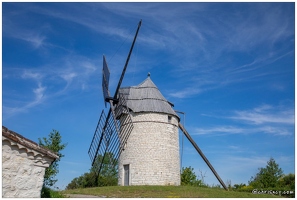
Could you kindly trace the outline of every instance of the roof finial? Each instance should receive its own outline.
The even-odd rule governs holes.
[[[148,72],[148,77],[150,77],[150,72]]]

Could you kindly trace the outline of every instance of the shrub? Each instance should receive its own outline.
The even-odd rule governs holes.
[[[193,169],[190,165],[190,167],[182,168],[181,177],[181,185],[195,186],[204,187],[208,187],[204,184],[203,180],[199,180],[196,175],[194,171],[194,167]]]
[[[50,188],[44,186],[41,191],[41,198],[65,198],[65,196],[58,191],[53,190]]]

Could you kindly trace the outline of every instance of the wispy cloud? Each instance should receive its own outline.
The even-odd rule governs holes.
[[[35,48],[39,48],[43,46],[45,42],[46,37],[41,35],[35,35],[29,34],[27,35],[17,35],[17,38],[22,39],[26,41],[31,43]]]
[[[263,133],[266,134],[284,136],[293,135],[294,133],[286,127],[284,126],[278,127],[280,126],[270,126],[264,125],[266,126],[260,126],[256,127],[252,126],[245,127],[247,126],[219,126],[208,128],[197,128],[193,130],[193,134],[192,132],[191,135],[195,135],[216,136],[222,136],[238,134],[246,134],[244,135],[251,134],[259,134]]]
[[[44,92],[45,94],[46,87],[44,87],[40,84],[37,85],[39,86],[35,89],[33,91],[35,95],[35,99],[33,103],[33,104],[31,102],[31,106],[32,105],[38,104],[41,102],[44,97]]]
[[[218,158],[219,162],[222,166],[224,166],[223,172],[228,173],[232,178],[232,172],[236,171],[236,173],[240,173],[243,175],[248,175],[248,178],[249,178],[254,175],[257,171],[257,169],[261,167],[266,167],[267,163],[271,157],[271,155],[263,155],[265,154],[257,156],[249,155],[245,156],[231,155],[224,156],[222,157],[223,159]],[[295,159],[291,156],[281,155],[275,155],[275,157],[273,157],[277,163],[279,163],[281,168],[288,168],[288,166],[291,170]],[[248,181],[250,179],[245,179]]]
[[[239,154],[235,154],[230,151],[226,154],[224,150],[222,151],[218,151],[214,154],[216,154],[215,160],[209,158],[209,160],[220,176],[224,181],[231,180],[232,184],[241,183],[248,183],[251,177],[257,173],[258,168],[267,166],[267,160],[268,162],[272,155],[267,155],[263,153],[262,155]],[[200,174],[200,171],[204,172],[206,176],[204,180],[208,184],[219,184],[218,180],[214,176],[211,171],[202,160],[202,158],[200,162],[194,162],[193,159],[189,159],[190,161],[186,162],[182,162],[184,166],[190,165],[196,169],[196,174]],[[281,167],[291,168],[291,167],[294,162],[294,158],[287,156],[275,156],[274,158],[277,163],[281,163]],[[197,152],[195,157],[198,157]],[[190,154],[191,158],[194,156]],[[236,147],[235,150],[237,152]],[[285,163],[282,162],[285,161]]]
[[[218,136],[222,136],[234,134],[259,134],[263,133],[273,135],[286,136],[294,134],[294,127],[295,123],[294,108],[286,106],[275,106],[264,104],[249,110],[233,111],[233,116],[222,116],[221,118],[229,119],[237,121],[242,125],[234,125],[230,126],[226,125],[210,127],[206,128],[197,128],[193,129],[193,135],[202,135],[211,136],[215,135]],[[214,117],[209,115],[208,115],[208,117]]]
[[[290,19],[281,7],[269,6],[273,11],[266,9],[267,5],[249,3],[237,5],[236,12],[231,12],[227,15],[214,11],[222,9],[220,4],[195,3],[184,3],[174,4],[168,3],[164,4],[158,3],[96,3],[90,4],[74,3],[67,6],[72,12],[64,12],[65,4],[52,4],[47,7],[36,4],[26,7],[26,11],[45,15],[80,25],[101,34],[116,35],[118,39],[126,39],[131,33],[128,26],[119,25],[117,21],[111,22],[108,16],[112,13],[122,17],[132,16],[135,21],[141,17],[144,21],[141,36],[137,39],[148,48],[152,48],[158,53],[161,49],[164,53],[169,51],[170,59],[164,62],[173,63],[174,67],[169,72],[175,77],[184,77],[190,75],[195,78],[186,81],[190,86],[195,84],[196,88],[184,88],[182,92],[178,91],[171,91],[169,95],[176,98],[187,98],[190,90],[193,90],[192,95],[196,95],[204,92],[236,83],[252,81],[260,77],[266,77],[271,74],[271,70],[265,70],[267,65],[288,54],[286,47],[274,48],[273,44],[293,36],[295,32],[290,29]],[[45,46],[46,36],[42,31],[16,30],[6,19],[5,24],[14,31],[4,30],[10,32],[22,33],[22,37],[37,47]],[[233,58],[228,56],[228,52],[238,52],[250,55],[250,59],[236,64]],[[269,49],[261,49],[262,44],[269,44]],[[260,49],[258,53],[251,53],[255,48]],[[213,79],[211,85],[205,82]],[[245,12],[240,12],[243,5]],[[97,15],[102,20],[96,20]],[[203,20],[188,20],[200,18]],[[278,74],[285,72],[281,69]],[[187,10],[186,14],[180,10]],[[77,15],[71,15],[74,11]]]
[[[241,128],[233,126],[216,126],[218,127],[206,128],[196,128],[194,131],[193,135],[197,135],[214,134],[222,135],[229,134],[235,134],[244,133],[246,130],[243,128]]]
[[[271,157],[271,155],[264,154],[256,156],[252,155],[242,156],[244,155],[233,155],[229,152],[227,155],[222,152],[222,156],[218,156],[214,162],[212,163],[219,174],[224,181],[231,180],[232,185],[237,184],[243,183],[248,184],[248,182],[251,178],[253,176],[257,173],[259,168],[263,167],[264,168]],[[283,170],[285,174],[290,173],[294,173],[294,162],[295,160],[293,156],[279,155],[281,156],[275,156],[273,157]],[[207,168],[202,168],[202,172],[203,171],[207,172],[205,180],[208,183],[219,183],[216,179],[211,173],[211,171]],[[193,166],[197,169],[201,168],[201,166]]]
[[[271,68],[276,62],[286,57],[293,57],[294,52],[289,47],[293,45],[290,41],[280,48],[276,48],[274,44],[286,40],[293,39],[294,33],[288,24],[291,22],[290,16],[285,14],[281,7],[273,6],[271,8],[274,12],[259,4],[251,4],[247,3],[238,5],[237,11],[228,14],[216,12],[214,11],[220,9],[219,5],[212,6],[205,4],[203,13],[199,10],[193,13],[189,12],[188,15],[194,15],[203,19],[200,21],[190,21],[184,22],[183,19],[178,19],[174,25],[166,24],[166,29],[172,32],[174,36],[170,37],[171,41],[165,41],[166,49],[172,50],[173,57],[168,62],[172,63],[175,67],[170,70],[173,77],[179,80],[182,79],[189,85],[198,86],[200,92],[196,94],[240,83],[251,82],[268,79],[273,76],[277,78],[280,74],[293,73],[294,68],[286,68],[276,65],[273,71]],[[183,95],[173,95],[181,93],[178,91],[169,93],[174,97],[179,98],[186,98],[189,96]],[[216,15],[209,14],[205,16],[205,10],[212,9]],[[204,84],[201,81],[213,80],[212,84]],[[248,8],[245,12],[241,12],[242,6]],[[191,4],[184,4],[183,6],[191,7]],[[180,28],[179,24],[187,24]],[[183,79],[188,76],[192,79]],[[280,19],[285,19],[284,24]],[[244,55],[244,60],[239,59]],[[167,23],[160,20],[159,23]],[[232,56],[236,53],[237,57]],[[282,90],[285,89],[283,84]],[[193,77],[197,77],[196,81]]]
[[[23,27],[16,24],[11,21],[7,15],[6,14],[3,18],[3,37],[9,37],[19,39],[27,42],[31,44],[34,48],[38,48],[42,47],[45,43],[46,41],[46,37],[42,32],[42,27],[40,27],[36,28],[36,27],[29,29]]]
[[[95,76],[94,72],[97,70],[97,60],[93,60],[85,57],[75,55],[77,56],[66,56],[62,59],[58,59],[53,62],[37,68],[31,68],[19,69],[21,68],[6,69],[4,73],[11,80],[17,81],[20,84],[26,86],[22,91],[27,91],[25,99],[20,95],[15,96],[13,101],[8,101],[9,97],[6,97],[6,100],[3,104],[3,117],[9,117],[19,113],[26,112],[30,109],[40,105],[53,98],[65,96],[74,90],[86,90],[95,87],[99,87],[97,83],[94,87],[92,83],[94,79],[90,77]],[[34,86],[31,85],[33,81]],[[5,94],[9,96],[9,93]]]
[[[168,93],[169,96],[179,98],[188,98],[192,96],[200,93],[201,91],[200,89],[195,87],[196,88],[187,88],[180,91],[177,91]]]
[[[34,95],[32,100],[28,102],[22,102],[22,104],[18,104],[18,105],[14,107],[6,106],[8,105],[3,105],[3,117],[8,118],[16,114],[27,112],[29,109],[41,104],[42,103],[46,100],[45,91],[46,93],[46,87],[45,87],[40,84],[39,83],[36,89],[35,87],[32,91],[32,92]]]
[[[243,64],[237,64],[235,60],[232,64],[226,61],[219,63],[208,64],[203,61],[193,60],[183,61],[175,68],[171,72],[172,76],[178,80],[186,84],[192,86],[187,88],[176,88],[168,94],[171,96],[177,98],[188,98],[189,96],[181,94],[187,91],[193,91],[192,95],[195,95],[222,88],[226,88],[235,84],[248,83],[255,83],[259,81],[267,81],[267,89],[278,91],[286,91],[288,88],[288,82],[279,81],[279,77],[286,74],[294,73],[294,68],[286,68],[276,65],[273,71],[271,68],[273,63],[285,57],[293,56],[293,51],[286,52],[269,52],[272,54],[266,55],[260,55],[253,58],[254,59]],[[274,76],[274,82],[270,81]],[[192,77],[189,79],[184,77]],[[253,84],[249,85],[252,87]]]
[[[37,81],[41,80],[43,77],[44,76],[40,73],[27,70],[24,70],[24,71],[21,76],[23,79],[33,79]]]
[[[250,123],[257,124],[271,123],[284,124],[289,124],[293,125],[295,122],[295,118],[294,109],[292,108],[283,108],[273,107],[269,105],[263,105],[250,110],[238,111],[234,111],[235,115],[229,118],[231,119],[243,121]]]

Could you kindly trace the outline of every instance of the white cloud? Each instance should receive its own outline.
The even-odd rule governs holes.
[[[33,79],[39,81],[41,78],[42,80],[43,75],[42,74],[37,72],[33,72],[30,70],[24,70],[24,71],[21,76],[22,78],[27,79]]]
[[[235,134],[244,133],[247,131],[243,128],[242,128],[231,126],[216,126],[218,127],[208,128],[196,128],[194,131],[193,135],[198,135],[215,134]]]
[[[241,167],[241,171],[246,171],[246,167],[247,168],[253,167],[255,169],[256,169],[261,166],[265,167],[265,166],[267,162],[270,158],[267,156],[253,156],[249,157],[237,156],[227,156],[223,159],[228,161],[230,165],[235,167],[236,168]],[[250,171],[252,170],[247,170]]]
[[[3,37],[9,37],[14,38],[25,41],[29,43],[35,48],[39,48],[45,45],[46,36],[41,33],[39,29],[33,29],[35,28],[29,29],[25,29],[20,26],[17,25],[12,23],[6,18],[8,16],[4,16],[3,23]]]
[[[91,72],[92,73],[96,71],[96,66],[94,65],[95,64],[89,61],[82,61],[82,67],[85,68],[85,72],[88,76]]]
[[[35,102],[37,102],[37,103],[41,101],[44,96],[44,93],[46,89],[44,86],[43,88],[41,84],[38,84],[38,88],[34,89],[33,91],[35,95]]]
[[[187,88],[180,91],[170,92],[168,95],[172,97],[179,98],[188,98],[192,96],[200,93],[201,91],[201,90],[195,87],[196,88]]]
[[[260,132],[262,132],[274,135],[284,135],[282,136],[289,135],[293,135],[293,132],[291,132],[286,128],[288,127],[284,127],[268,126],[262,126],[264,127],[260,127],[255,131]]]
[[[44,87],[39,83],[37,87],[32,90],[34,94],[34,96],[32,100],[23,104],[24,105],[19,105],[15,107],[12,107],[3,105],[3,116],[8,117],[10,117],[16,114],[26,112],[31,108],[36,106],[39,105],[44,102],[46,98],[45,94],[46,90],[46,87]]]
[[[220,126],[220,125],[214,127],[206,128],[197,128],[193,130],[193,135],[201,135],[210,136],[212,135],[221,136],[233,134],[259,134],[263,133],[267,134],[283,136],[293,135],[294,133],[295,117],[294,108],[287,105],[274,106],[266,104],[263,104],[259,106],[249,110],[233,111],[234,114],[231,116],[223,116],[222,118],[235,120],[243,124],[241,125],[236,125],[228,126],[224,125]],[[212,117],[210,115],[205,116]]]
[[[43,46],[45,43],[45,41],[46,37],[41,35],[33,35],[29,34],[31,35],[18,35],[17,38],[24,40],[31,43],[35,48],[39,48]]]
[[[71,72],[63,74],[61,76],[67,83],[67,84],[71,83],[74,78],[78,76],[77,75],[75,72]]]
[[[249,178],[255,174],[252,174],[257,172],[258,168],[262,167],[266,167],[267,163],[270,159],[271,155],[248,156],[229,155],[222,157],[222,159],[218,156],[218,161],[220,166],[224,166],[223,172],[228,174],[230,175],[227,175],[232,177],[232,173],[236,172],[237,173],[242,173],[242,175],[246,175],[247,172],[248,174],[248,178]],[[281,168],[288,168],[292,169],[292,167],[294,163],[294,157],[292,156],[280,155],[276,155],[273,157],[278,164],[279,164]],[[247,182],[250,179],[246,179]]]
[[[234,111],[235,115],[229,118],[239,121],[242,121],[251,123],[256,124],[272,123],[293,125],[295,122],[294,109],[288,108],[281,108],[273,107],[268,105],[264,105],[250,110],[238,111]]]
[[[272,106],[267,104],[264,104],[260,106],[253,109],[255,112],[260,112],[272,109],[274,108]]]
[[[6,118],[22,112],[26,112],[30,109],[41,104],[50,99],[63,96],[74,90],[86,90],[94,87],[98,87],[99,84],[93,85],[91,83],[94,79],[89,77],[98,75],[94,73],[97,69],[97,60],[93,60],[80,55],[68,55],[45,65],[34,68],[5,68],[5,75],[10,78],[5,80],[16,81],[23,86],[22,92],[26,92],[26,98],[24,98],[20,95],[11,96],[13,93],[6,92],[6,95],[11,97],[6,97],[6,102],[3,103],[3,116]],[[36,85],[32,87],[29,81],[33,81]]]
[[[288,127],[270,126],[264,125],[266,126],[256,126],[258,127],[251,126],[245,127],[247,126],[236,127],[238,126],[218,126],[210,128],[196,128],[191,135],[195,135],[216,136],[223,136],[233,134],[259,134],[263,133],[267,134],[283,136],[289,135],[293,135],[293,132],[288,129]]]
[[[239,150],[241,148],[238,146],[231,145],[229,146],[227,147],[233,150]]]

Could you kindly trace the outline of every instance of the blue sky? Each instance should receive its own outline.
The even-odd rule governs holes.
[[[57,186],[63,189],[73,179],[90,170],[91,162],[87,153],[100,113],[104,106],[101,84],[102,54],[106,56],[111,73],[110,82],[110,89],[113,94],[136,30],[139,19],[143,20],[139,34],[122,86],[139,85],[151,72],[151,78],[165,97],[175,105],[174,109],[187,113],[181,119],[188,131],[224,181],[231,180],[232,185],[238,183],[247,183],[256,174],[258,167],[265,167],[270,157],[274,158],[286,174],[295,172],[295,127],[295,101],[294,97],[295,87],[295,3],[290,3],[2,3],[2,125],[36,142],[42,137],[46,137],[53,128],[61,133],[63,142],[69,143],[62,153],[66,156],[61,160]],[[183,138],[182,166],[193,166],[197,175],[204,174],[206,183],[211,185],[219,183],[202,159],[186,139],[180,133],[180,144]]]

